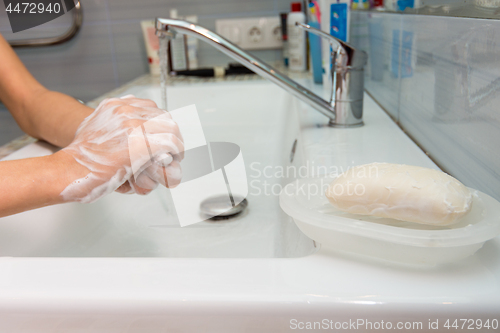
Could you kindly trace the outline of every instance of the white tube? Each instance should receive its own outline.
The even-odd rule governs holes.
[[[151,20],[147,20],[145,21],[141,21],[141,26],[145,43],[147,53],[150,72],[153,76],[159,76],[160,74],[159,46],[159,40],[156,34],[155,22]]]
[[[304,71],[307,69],[306,52],[306,32],[300,28],[295,25],[296,22],[305,23],[306,19],[304,13],[300,11],[294,11],[289,13],[287,19],[288,46],[289,66],[290,71]]]

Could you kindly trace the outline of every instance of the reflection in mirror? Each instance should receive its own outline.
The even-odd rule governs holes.
[[[353,2],[353,9],[366,11],[369,6],[371,11],[395,12],[409,14],[429,15],[463,17],[477,18],[500,19],[500,0],[382,0],[373,0],[369,2],[366,2],[366,6],[356,6],[357,2]],[[364,0],[357,0],[361,2]]]
[[[369,60],[365,78],[365,89],[427,154],[444,170],[467,185],[500,199],[500,151],[497,146],[500,141],[500,58],[500,20],[477,19],[353,11],[351,18],[351,43],[358,48],[369,52]]]

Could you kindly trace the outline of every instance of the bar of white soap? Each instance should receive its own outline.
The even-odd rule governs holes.
[[[414,166],[383,163],[374,163],[355,167],[336,178],[328,187],[326,195],[331,204],[338,209],[349,213],[391,218],[404,221],[441,226],[453,224],[470,210],[472,205],[472,196],[470,192],[464,185],[454,178],[440,171]]]

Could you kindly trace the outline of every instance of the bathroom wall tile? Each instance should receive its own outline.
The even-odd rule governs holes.
[[[4,2],[2,2],[4,1],[0,2],[0,32],[8,31],[10,30],[11,32],[9,20],[8,19]]]
[[[109,17],[109,12],[108,7],[107,0],[80,0],[82,7],[84,16],[84,20],[87,24],[89,22],[100,21],[106,21]]]
[[[33,49],[15,49],[28,68],[40,81],[51,89],[58,90],[85,100],[92,99],[137,77],[148,72],[147,59],[139,21],[159,16],[169,16],[170,8],[177,8],[181,15],[198,14],[200,24],[210,29],[215,29],[215,20],[219,18],[251,16],[270,16],[289,9],[290,1],[286,0],[258,1],[234,0],[198,0],[176,1],[154,0],[84,0],[82,4],[84,19],[83,27],[78,36],[67,44]],[[69,14],[58,19],[28,31],[26,35],[16,34],[15,39],[57,35],[66,30],[71,22]],[[205,43],[199,42],[199,66],[225,65],[232,60]],[[252,51],[255,55],[268,62],[275,62],[281,60],[281,52],[277,50],[266,50],[262,51]],[[0,20],[0,32],[10,39],[15,37],[7,35],[10,28],[6,17]]]
[[[232,17],[236,16],[251,16],[255,13],[274,13],[276,10],[274,1],[262,0],[254,0],[250,1],[246,0],[186,0],[182,1],[176,0],[171,1],[159,0],[145,0],[141,1],[133,0],[108,0],[111,14],[111,20],[138,19],[146,19],[161,16],[168,17],[170,10],[176,8],[180,16],[189,15],[195,15],[209,17],[224,17],[228,15]]]
[[[116,87],[116,83],[110,35],[105,25],[84,25],[78,35],[70,42],[60,45],[33,49],[29,48],[15,49],[18,55],[30,71],[39,81],[50,89],[57,90],[79,98],[85,101],[96,97]]]
[[[277,10],[279,12],[288,12],[290,11],[291,3],[294,1],[286,0],[275,0],[275,10]]]
[[[123,23],[115,23],[111,25],[111,29],[113,36],[113,41],[118,77],[118,84],[121,85],[139,76],[149,72],[147,60],[147,54],[145,48],[145,43],[143,38],[139,20],[130,20]]]
[[[0,106],[0,146],[1,146],[23,135],[23,133],[11,115],[1,103]]]

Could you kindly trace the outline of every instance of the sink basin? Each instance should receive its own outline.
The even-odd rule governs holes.
[[[249,190],[247,210],[234,219],[198,223],[182,228],[166,219],[165,190],[159,189],[145,197],[113,194],[93,204],[67,204],[44,208],[0,219],[0,332],[149,332],[289,332],[325,320],[335,329],[355,320],[359,331],[370,330],[367,321],[380,328],[381,322],[413,327],[427,329],[430,322],[438,322],[441,331],[447,319],[462,318],[489,320],[500,318],[500,237],[490,240],[472,256],[452,263],[430,267],[404,266],[336,252],[314,245],[279,208],[278,197],[282,187],[295,179],[310,175],[317,178],[322,173],[340,172],[351,166],[375,162],[402,163],[432,168],[438,168],[398,127],[369,96],[365,96],[364,127],[349,129],[336,129],[325,126],[327,119],[272,84],[264,81],[245,81],[170,86],[168,90],[169,110],[196,103],[207,141],[215,142],[228,141],[239,145],[245,162]],[[35,143],[9,155],[10,159],[49,154],[55,149],[43,143]],[[159,101],[159,85],[144,83],[121,92]],[[309,88],[321,93],[321,88],[310,84]]]
[[[217,84],[208,89],[202,85],[186,87],[173,86],[168,89],[169,110],[173,110],[191,104],[196,104],[207,142],[233,142],[241,147],[249,182],[248,210],[230,220],[206,221],[185,227],[168,220],[166,190],[163,186],[146,196],[128,195],[114,193],[92,204],[84,205],[75,203],[46,207],[0,219],[0,256],[49,257],[232,257],[249,258],[296,257],[310,254],[315,251],[314,245],[279,208],[277,193],[290,179],[261,176],[257,177],[264,167],[274,170],[290,166],[290,152],[299,130],[298,125],[289,115],[291,110],[286,106],[288,95],[267,85],[248,83],[247,88],[252,92],[241,96],[241,87],[231,84]],[[134,89],[127,92],[142,98],[152,99],[160,105],[161,94],[158,86],[150,88]],[[29,147],[24,157],[22,150],[9,158],[28,157],[35,147]],[[275,194],[259,195],[266,191],[265,187],[273,188]],[[299,157],[295,160],[296,164],[301,162]]]

